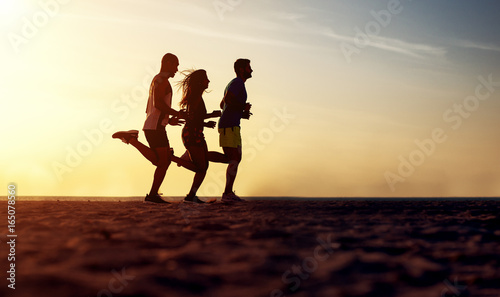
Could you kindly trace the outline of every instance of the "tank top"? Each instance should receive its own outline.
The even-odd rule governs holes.
[[[169,118],[169,114],[163,112],[154,106],[155,98],[154,99],[155,89],[165,80],[169,78],[163,74],[157,74],[154,78],[151,84],[150,88],[148,101],[146,111],[146,120],[144,125],[143,130],[156,130],[164,128],[168,124]],[[161,94],[162,98],[167,106],[171,108],[172,98],[172,89],[169,83],[165,90],[165,94]]]

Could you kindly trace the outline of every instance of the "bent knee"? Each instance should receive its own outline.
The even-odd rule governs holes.
[[[167,167],[169,166],[171,162],[171,158],[169,157],[162,157],[160,158],[159,158],[155,165],[158,167]]]
[[[208,169],[208,163],[204,164],[198,165],[196,167],[196,172],[199,173],[203,173],[207,171]]]
[[[234,158],[233,158],[229,160],[229,164],[233,164],[237,165],[241,162],[242,158],[240,157],[236,157]]]

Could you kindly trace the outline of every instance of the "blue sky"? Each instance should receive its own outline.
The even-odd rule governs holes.
[[[118,1],[28,1],[5,0],[0,6],[2,19],[1,63],[2,129],[6,139],[16,146],[3,146],[0,161],[6,169],[0,177],[4,182],[16,181],[28,195],[143,195],[149,188],[153,169],[136,151],[109,137],[114,130],[140,129],[143,123],[147,87],[165,52],[178,54],[181,69],[205,68],[210,79],[210,92],[204,96],[208,109],[216,109],[225,85],[233,77],[232,64],[239,57],[250,58],[255,72],[247,87],[254,111],[253,119],[242,124],[246,153],[236,188],[240,195],[285,196],[498,196],[500,191],[499,149],[500,138],[493,127],[499,127],[500,93],[495,84],[491,90],[482,86],[481,79],[500,82],[500,36],[499,3],[495,1],[339,1],[203,1]],[[434,129],[441,129],[447,138],[420,161],[409,176],[401,177],[399,170],[404,160],[418,156],[419,143],[431,137]],[[192,174],[179,168],[171,168],[162,189],[169,196],[185,195],[191,183]],[[221,190],[224,167],[212,165],[201,193],[211,197]],[[479,89],[489,95],[487,100],[468,101],[470,111],[457,116],[456,105],[462,105]],[[183,150],[179,128],[169,128],[169,136],[176,153]],[[218,151],[216,131],[207,130],[206,135],[209,148]],[[90,150],[79,155],[78,162],[68,162],[70,153],[88,144]],[[35,24],[36,34],[25,36],[26,20]],[[391,185],[387,180],[388,172],[405,180]],[[101,137],[91,140],[87,135],[99,128]],[[13,44],[13,38],[24,38],[23,43]],[[452,128],[460,119],[461,125],[456,129]],[[69,170],[57,172],[62,165]],[[175,93],[174,103],[180,99]]]

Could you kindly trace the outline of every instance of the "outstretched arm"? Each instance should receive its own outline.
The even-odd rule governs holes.
[[[204,122],[204,127],[211,128],[215,128],[215,127],[217,123],[214,121],[207,121],[209,122]]]
[[[179,118],[174,116],[170,118],[168,124],[174,126],[179,126],[183,124],[185,124],[185,120]]]
[[[222,113],[220,110],[216,110],[211,113],[207,114],[206,113],[205,119],[212,118],[220,117]]]

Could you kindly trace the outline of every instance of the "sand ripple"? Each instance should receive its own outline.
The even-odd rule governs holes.
[[[1,296],[129,296],[303,296],[334,297],[399,296],[403,297],[452,296],[500,296],[500,222],[498,201],[255,201],[234,205],[215,204],[209,205],[151,205],[138,202],[21,202],[17,204],[17,213],[16,292],[8,289],[4,280],[0,292]],[[2,235],[1,264],[7,268],[6,236]],[[6,216],[6,203],[2,203],[0,214]]]

